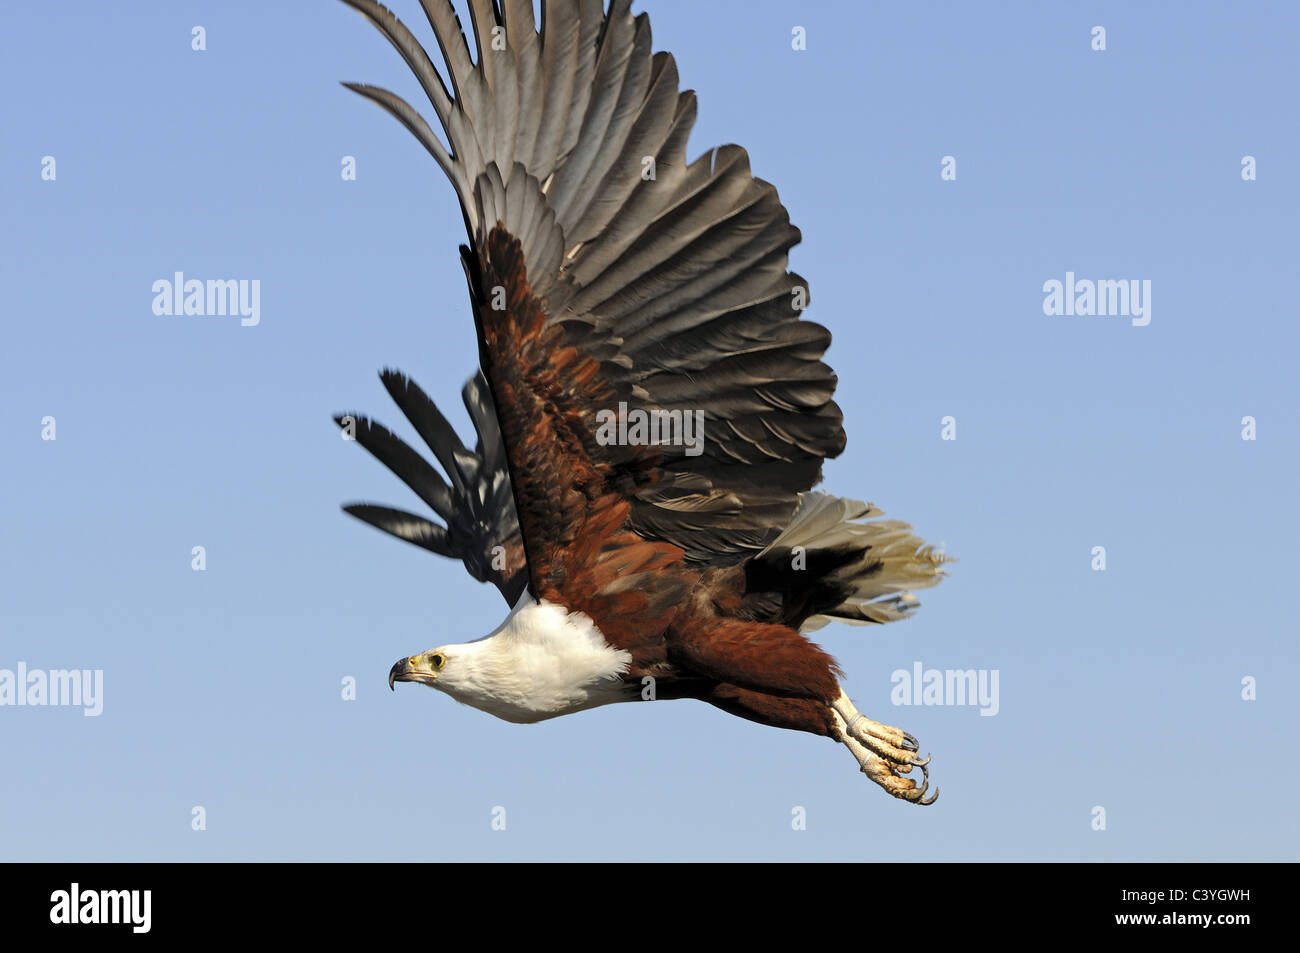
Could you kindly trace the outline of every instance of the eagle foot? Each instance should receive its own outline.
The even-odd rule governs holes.
[[[910,734],[899,729],[876,722],[859,714],[848,724],[848,732],[855,740],[874,754],[898,766],[901,773],[907,773],[912,766],[925,767],[931,760],[929,755],[922,759],[916,756],[919,746],[916,739]]]
[[[862,772],[892,796],[923,806],[928,806],[934,803],[939,795],[938,787],[926,798],[929,783],[928,768],[920,764],[923,776],[919,786],[914,779],[902,777],[903,770],[880,757],[871,756],[861,767]]]
[[[842,696],[839,703],[832,707],[842,742],[850,749],[864,774],[894,797],[924,806],[934,803],[939,793],[937,787],[928,797],[930,756],[918,757],[918,741],[906,731],[868,719],[852,707],[846,696]],[[920,784],[909,776],[914,768],[921,768]]]

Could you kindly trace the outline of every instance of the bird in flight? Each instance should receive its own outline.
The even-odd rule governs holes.
[[[751,175],[746,151],[728,144],[687,162],[684,150],[698,107],[693,91],[680,91],[674,58],[653,50],[648,18],[620,0],[542,0],[540,28],[530,0],[470,0],[474,53],[449,0],[421,0],[445,65],[446,80],[409,28],[375,0],[343,0],[368,18],[397,49],[427,95],[446,142],[409,103],[382,87],[344,83],[395,116],[431,154],[457,192],[469,240],[460,250],[477,331],[480,367],[462,391],[478,440],[469,451],[429,397],[405,375],[386,369],[384,386],[447,476],[392,432],[360,414],[335,418],[345,431],[398,476],[443,522],[369,502],[346,505],[344,511],[399,538],[464,563],[470,574],[499,588],[511,611],[488,637],[414,653],[392,665],[388,682],[418,682],[509,722],[530,723],[617,702],[694,698],[752,722],[824,736],[847,747],[867,777],[896,798],[929,805],[927,762],[911,734],[865,717],[841,689],[838,663],[804,634],[831,621],[879,625],[908,617],[918,604],[911,591],[938,583],[947,558],[873,505],[814,491],[825,459],[838,456],[846,443],[832,369],[822,361],[831,333],[801,316],[809,301],[806,281],[788,270],[788,252],[801,239],[772,185]]]

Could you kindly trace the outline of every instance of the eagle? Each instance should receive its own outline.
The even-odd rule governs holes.
[[[832,335],[802,315],[809,302],[807,282],[788,269],[788,253],[801,239],[772,185],[752,175],[745,149],[722,145],[688,162],[684,154],[698,105],[694,91],[681,91],[673,55],[653,51],[649,18],[621,0],[541,0],[538,25],[532,0],[469,0],[474,51],[450,0],[420,0],[440,50],[447,80],[409,28],[376,0],[346,0],[394,45],[426,94],[446,141],[414,107],[383,87],[343,83],[396,117],[432,156],[457,193],[469,241],[459,247],[477,332],[480,366],[461,392],[478,439],[470,451],[425,391],[396,369],[381,372],[384,387],[442,470],[384,426],[360,414],[338,415],[335,422],[406,484],[441,522],[390,506],[351,502],[344,512],[400,539],[461,562],[474,578],[497,587],[510,612],[487,637],[411,654],[392,665],[388,682],[417,682],[511,723],[530,723],[618,702],[695,699],[752,722],[824,736],[848,748],[864,775],[891,795],[915,804],[933,804],[926,758],[912,734],[864,716],[842,689],[837,661],[805,634],[833,620],[871,626],[905,619],[918,607],[913,591],[940,582],[948,557],[872,504],[815,491],[825,460],[841,454],[846,441],[834,374],[823,359]]]

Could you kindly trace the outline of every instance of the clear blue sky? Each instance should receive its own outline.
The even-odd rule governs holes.
[[[506,607],[456,565],[387,538],[339,513],[345,499],[413,505],[400,483],[336,431],[331,413],[356,409],[399,422],[374,373],[387,364],[405,369],[464,425],[458,391],[477,359],[457,245],[464,235],[450,186],[405,129],[337,81],[377,82],[418,101],[419,87],[378,32],[340,3],[6,5],[0,16],[0,73],[8,98],[0,159],[3,451],[0,479],[0,667],[103,669],[104,714],[57,708],[0,707],[0,857],[29,859],[566,858],[1160,859],[1295,858],[1299,848],[1295,588],[1297,417],[1298,8],[1293,4],[915,4],[638,1],[701,103],[689,154],[729,141],[747,146],[755,173],[775,183],[804,237],[791,262],[812,284],[810,317],[830,327],[849,445],[825,470],[828,491],[873,500],[961,559],[911,622],[870,630],[832,626],[816,636],[842,661],[859,707],[920,737],[944,796],[928,811],[890,800],[861,776],[844,748],[811,736],[760,728],[694,702],[615,706],[531,727],[509,726],[415,685],[389,693],[384,676],[398,656],[490,632]],[[261,320],[155,316],[151,284],[173,274],[261,280]],[[1001,711],[890,705],[891,671],[924,667],[998,670]],[[1044,281],[1087,277],[1152,281],[1152,321],[1043,315]],[[396,12],[431,42],[415,0],[399,0]],[[341,156],[357,157],[357,181],[340,180]],[[1107,52],[1090,50],[1092,26],[1107,27]],[[958,180],[940,181],[942,156],[956,156]],[[1242,156],[1257,157],[1258,181],[1241,181]],[[342,677],[358,679],[357,701],[340,700]],[[792,26],[807,28],[807,51],[791,51]],[[1107,571],[1091,571],[1092,547],[1107,547]],[[191,571],[193,546],[207,547],[207,571]],[[192,26],[206,27],[207,51],[191,51]],[[945,415],[957,418],[957,441],[939,439]],[[207,830],[190,830],[193,806],[206,808]],[[1257,419],[1258,440],[1240,439],[1245,415]],[[44,155],[56,157],[56,181],[41,181]],[[1245,676],[1257,678],[1257,701],[1240,699]],[[791,830],[793,808],[806,808],[807,830]],[[40,439],[47,415],[57,418],[57,440]],[[1092,830],[1093,806],[1105,807],[1107,830]]]

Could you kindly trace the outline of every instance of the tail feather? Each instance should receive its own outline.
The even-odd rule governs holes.
[[[932,587],[948,574],[942,569],[951,559],[941,549],[927,544],[912,532],[912,527],[902,521],[879,519],[884,512],[870,503],[813,492],[801,494],[798,506],[784,531],[746,567],[751,590],[782,591],[785,621],[805,632],[817,629],[834,620],[857,624],[881,624],[905,618],[921,605],[911,590]]]

